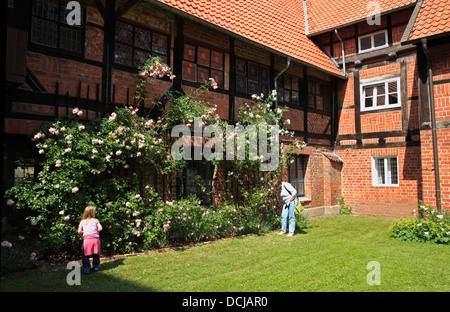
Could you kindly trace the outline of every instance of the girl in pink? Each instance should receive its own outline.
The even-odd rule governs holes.
[[[78,233],[83,234],[84,241],[82,247],[82,258],[83,268],[82,272],[86,274],[90,274],[90,265],[89,256],[93,256],[93,268],[96,273],[100,268],[100,239],[99,232],[103,229],[98,219],[95,219],[95,206],[87,206],[84,211],[83,216],[78,228]]]

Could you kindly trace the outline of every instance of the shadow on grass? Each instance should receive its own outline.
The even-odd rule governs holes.
[[[80,284],[73,283],[73,275],[69,275],[74,271],[65,268],[54,270],[48,270],[23,276],[15,277],[7,277],[2,279],[1,288],[1,292],[52,292],[56,291],[61,292],[154,292],[158,290],[149,285],[152,281],[145,279],[126,268],[125,258],[102,262],[100,271],[91,273],[86,275],[81,273],[81,266],[80,269]],[[131,275],[126,275],[128,271]]]
[[[121,265],[124,265],[124,258],[120,258],[120,259],[111,260],[101,263],[101,271],[105,271],[109,270],[114,269]]]

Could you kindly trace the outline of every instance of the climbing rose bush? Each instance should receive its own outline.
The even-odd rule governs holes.
[[[109,249],[114,252],[127,252],[164,246],[168,244],[196,242],[234,235],[263,232],[280,226],[274,207],[272,183],[276,172],[260,172],[261,159],[251,160],[211,160],[212,164],[231,186],[221,194],[213,194],[219,200],[214,206],[208,207],[201,205],[201,200],[195,196],[175,201],[168,201],[160,192],[161,187],[169,189],[169,183],[155,183],[154,177],[168,180],[187,165],[183,160],[175,161],[171,156],[171,146],[176,139],[169,135],[173,127],[181,124],[190,127],[194,119],[200,119],[202,128],[212,124],[221,127],[224,131],[227,124],[216,112],[217,108],[206,101],[204,96],[212,89],[218,88],[216,82],[211,77],[204,85],[188,94],[165,94],[170,100],[169,109],[164,110],[162,116],[155,120],[140,115],[138,109],[133,107],[119,107],[110,115],[98,120],[80,120],[84,112],[77,108],[73,109],[71,118],[57,121],[43,128],[34,135],[33,140],[42,158],[40,164],[42,168],[34,180],[29,180],[6,191],[7,205],[28,215],[26,219],[30,233],[37,236],[40,247],[36,252],[39,258],[51,255],[68,256],[79,256],[82,238],[76,230],[86,205],[94,205],[97,209],[96,216],[104,227],[101,236],[102,249]],[[282,117],[285,110],[270,110],[277,93],[272,93],[266,98],[258,95],[241,109],[240,122],[244,126],[252,124],[258,125],[280,126],[279,135],[292,136],[283,126],[289,122]],[[146,62],[139,75],[142,81],[138,89],[137,99],[143,97],[146,85],[153,80],[166,76],[174,78],[168,67],[157,58],[151,58]],[[280,143],[280,169],[305,143],[292,141],[290,149]]]
[[[29,224],[38,234],[45,251],[51,252],[72,253],[79,249],[81,237],[76,230],[84,209],[87,205],[96,205],[97,215],[103,225],[102,244],[120,249],[124,246],[115,240],[117,232],[126,233],[131,220],[123,216],[122,211],[132,216],[137,209],[149,203],[144,202],[144,195],[151,191],[145,183],[153,171],[173,173],[177,164],[171,160],[170,150],[165,142],[159,138],[158,132],[161,122],[137,116],[137,108],[118,108],[109,116],[97,121],[82,122],[79,118],[78,109],[73,110],[73,119],[58,121],[37,133],[33,139],[43,158],[42,168],[37,177],[37,181],[27,181],[23,184],[12,188],[7,193],[9,203],[13,202],[16,209],[30,211]]]

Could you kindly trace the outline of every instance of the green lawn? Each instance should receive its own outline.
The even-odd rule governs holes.
[[[81,275],[81,286],[68,286],[66,282],[68,270],[46,271],[19,277],[7,277],[1,279],[1,291],[151,291],[174,292],[184,291],[193,292],[229,292],[250,292],[355,291],[433,291],[450,292],[450,246],[397,241],[390,236],[389,227],[390,221],[382,218],[343,216],[318,219],[312,222],[309,228],[293,237],[279,236],[274,232],[259,236],[251,236],[194,247],[189,249],[129,257],[102,263],[102,271],[87,276]],[[370,261],[377,261],[380,265],[380,285],[368,285],[366,278],[370,271],[366,267]]]

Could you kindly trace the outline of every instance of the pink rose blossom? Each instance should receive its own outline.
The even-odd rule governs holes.
[[[76,107],[72,110],[72,113],[75,115],[81,116],[83,113],[83,111]]]
[[[6,247],[11,248],[12,246],[13,245],[9,242],[5,240],[5,242],[4,240],[1,244],[2,247]]]
[[[116,113],[113,112],[109,118],[107,119],[110,121],[114,121],[115,120],[117,116]]]
[[[217,89],[218,88],[217,81],[216,83],[214,78],[209,78],[210,82],[211,80],[211,84],[213,88],[213,89]]]

